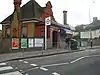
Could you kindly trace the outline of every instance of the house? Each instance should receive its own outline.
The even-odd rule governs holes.
[[[86,25],[84,29],[86,31],[82,31],[81,34],[81,38],[93,38],[91,39],[99,38],[100,36],[100,19],[99,21],[97,17],[93,17],[93,22],[88,25]]]
[[[34,38],[35,41],[36,38],[40,38],[42,41],[42,39],[45,40],[44,38],[45,34],[44,36],[45,32],[45,18],[50,17],[51,17],[51,25],[47,26],[47,48],[50,48],[57,47],[58,42],[60,42],[60,32],[58,32],[62,29],[61,28],[68,30],[70,30],[70,28],[69,28],[65,25],[60,24],[55,20],[52,9],[52,5],[50,1],[47,2],[45,7],[41,7],[35,0],[31,0],[21,7],[20,8],[21,3],[21,0],[14,0],[14,12],[9,16],[1,22],[2,26],[2,35],[4,39],[15,38],[28,38],[26,39]],[[68,37],[69,34],[66,33]],[[34,43],[34,47],[35,45],[37,43]],[[42,47],[44,47],[43,45]],[[39,44],[39,41],[38,42]]]
[[[85,40],[86,42],[90,42],[88,41],[92,40],[94,45],[100,45],[100,19],[99,21],[97,17],[93,17],[93,22],[87,25],[82,25],[76,26],[76,30],[75,34],[79,35],[80,35],[80,37],[81,41]],[[79,34],[79,33],[80,33],[81,34]],[[75,35],[75,36],[76,36],[77,35]]]

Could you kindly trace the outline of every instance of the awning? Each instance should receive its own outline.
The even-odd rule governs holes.
[[[72,31],[68,29],[64,29],[67,35],[68,34],[72,34]]]
[[[72,31],[72,30],[64,28],[61,28],[60,30],[61,34],[73,34]]]

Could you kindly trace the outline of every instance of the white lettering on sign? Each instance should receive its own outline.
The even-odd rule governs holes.
[[[51,25],[51,17],[47,17],[46,19],[45,17],[45,25]]]

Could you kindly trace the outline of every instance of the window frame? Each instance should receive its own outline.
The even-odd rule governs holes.
[[[21,29],[21,37],[26,38],[27,36],[27,25],[26,24],[22,24]],[[26,31],[24,33],[23,30],[24,26]]]

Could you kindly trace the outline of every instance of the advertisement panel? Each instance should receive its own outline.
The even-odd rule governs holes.
[[[28,40],[28,47],[30,48],[34,47],[33,43],[33,39],[31,38],[29,39]]]
[[[12,49],[18,49],[19,47],[19,39],[13,38],[12,39]]]
[[[35,47],[43,47],[43,38],[35,38]]]
[[[27,48],[27,39],[26,38],[22,38],[21,41],[21,48]]]

